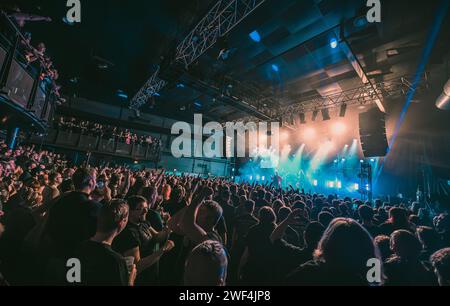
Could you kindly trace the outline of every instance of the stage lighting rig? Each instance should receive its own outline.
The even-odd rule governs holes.
[[[224,37],[238,24],[266,1],[264,0],[234,0],[230,1],[218,1],[182,41],[178,45],[173,60],[182,64],[186,69],[197,59],[214,45],[220,39]],[[149,97],[153,96],[155,92],[159,92],[168,82],[160,78],[158,68],[151,76],[144,85],[137,93],[131,101],[130,106],[131,109],[139,108],[145,104]],[[229,56],[227,50],[221,49],[222,53],[222,58]]]

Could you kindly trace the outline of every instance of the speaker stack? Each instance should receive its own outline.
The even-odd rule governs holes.
[[[366,158],[379,157],[384,157],[387,153],[389,147],[386,134],[385,117],[385,113],[381,112],[378,108],[374,108],[366,112],[359,114],[359,127],[360,139],[364,155]]]

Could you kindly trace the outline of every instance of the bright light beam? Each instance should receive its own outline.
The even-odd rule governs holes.
[[[380,175],[383,170],[384,166],[384,162],[389,156],[389,154],[393,147],[396,141],[400,129],[410,105],[413,99],[418,85],[421,79],[421,75],[422,75],[430,56],[432,50],[440,30],[442,24],[449,9],[450,4],[450,0],[443,0],[439,6],[437,10],[437,14],[430,31],[428,39],[422,54],[421,60],[416,72],[411,88],[408,92],[407,97],[394,131],[389,143],[389,146],[386,158],[380,165],[375,177],[374,182],[375,186]]]

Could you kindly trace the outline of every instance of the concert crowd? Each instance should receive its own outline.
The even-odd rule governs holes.
[[[450,220],[448,203],[444,202],[431,206],[427,203],[408,201],[398,204],[376,200],[369,202],[339,196],[315,194],[291,187],[283,190],[271,184],[237,184],[225,178],[202,177],[187,174],[180,176],[168,174],[162,169],[145,169],[133,170],[124,166],[97,167],[88,165],[76,166],[59,154],[29,146],[20,146],[11,151],[5,143],[0,143],[0,261],[1,283],[5,285],[160,285],[212,286],[231,285],[329,285],[388,286],[418,285],[433,286],[450,284]],[[72,283],[67,276],[67,260],[76,258],[81,266],[81,279]],[[370,270],[369,262],[379,262],[378,270]]]

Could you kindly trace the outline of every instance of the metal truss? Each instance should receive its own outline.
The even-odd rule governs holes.
[[[207,14],[179,45],[177,48],[176,60],[184,63],[186,68],[212,46],[215,44],[219,37],[221,37],[225,35],[266,0],[219,0]]]
[[[216,43],[219,38],[225,35],[257,8],[267,0],[219,0],[206,15],[178,46],[176,52],[175,60],[183,63],[186,68],[199,57]],[[158,77],[159,70],[157,70],[144,85],[134,97],[130,104],[130,108],[137,109],[146,103],[148,99],[164,87],[167,83]]]
[[[394,80],[381,82],[372,85],[368,84],[360,87],[344,91],[336,94],[325,96],[314,96],[290,105],[284,108],[280,114],[278,114],[278,118],[288,118],[287,122],[293,122],[292,116],[296,116],[300,113],[304,113],[337,107],[346,104],[347,106],[356,105],[367,105],[376,103],[376,99],[380,97],[388,98],[406,94],[410,90],[412,89],[412,81],[413,77],[402,77]],[[427,74],[422,75],[420,85],[416,90],[422,90],[428,88],[427,78]]]
[[[167,83],[163,80],[158,77],[159,71],[159,67],[152,75],[149,79],[133,98],[130,105],[130,109],[138,109],[142,106],[147,103],[148,99],[153,96],[161,90]]]

